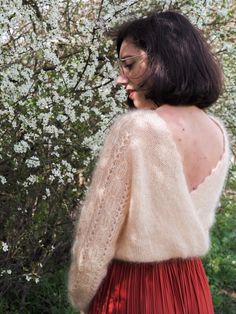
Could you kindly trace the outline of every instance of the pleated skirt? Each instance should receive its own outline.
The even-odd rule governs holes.
[[[113,260],[110,264],[107,273],[90,305],[88,314],[212,314],[214,313],[211,295],[206,275],[200,258],[191,258],[189,259],[174,259],[157,263],[133,263],[117,260]]]

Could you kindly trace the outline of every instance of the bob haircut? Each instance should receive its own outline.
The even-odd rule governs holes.
[[[210,106],[217,100],[223,89],[223,73],[220,65],[216,57],[211,51],[210,47],[205,39],[199,29],[190,23],[190,21],[180,13],[173,11],[166,11],[164,12],[152,12],[146,17],[139,18],[125,23],[120,26],[116,35],[116,42],[118,57],[123,40],[130,40],[133,44],[147,53],[148,57],[148,68],[139,87],[147,89],[146,97],[152,100],[158,106],[165,104],[169,104],[174,106],[183,105],[195,105],[200,108],[205,108]],[[130,108],[134,108],[133,102],[128,97],[128,104]]]

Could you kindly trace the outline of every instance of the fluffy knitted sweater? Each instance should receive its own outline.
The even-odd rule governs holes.
[[[83,204],[80,217],[76,227],[68,285],[69,298],[74,307],[81,310],[86,310],[107,272],[108,265],[113,258],[126,261],[145,262],[161,261],[179,257],[184,258],[203,255],[207,253],[210,245],[209,230],[213,223],[220,196],[225,185],[230,161],[230,141],[223,122],[219,118],[211,117],[221,128],[224,135],[224,154],[214,169],[195,190],[189,192],[183,169],[182,160],[167,124],[154,110],[140,109],[121,115],[112,126],[109,134],[106,139],[97,164],[88,193]]]

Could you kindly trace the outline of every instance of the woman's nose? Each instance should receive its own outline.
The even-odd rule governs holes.
[[[124,85],[128,83],[128,80],[126,76],[122,73],[120,73],[116,81],[116,84],[119,85]]]

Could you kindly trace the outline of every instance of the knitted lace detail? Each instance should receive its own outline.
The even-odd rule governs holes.
[[[84,269],[88,267],[87,265],[96,263],[96,269],[93,273],[93,280],[89,283],[90,287],[90,296],[87,291],[85,296],[83,297],[90,300],[95,293],[101,280],[101,272],[105,277],[106,270],[103,266],[108,264],[115,253],[110,249],[113,249],[126,216],[129,204],[130,196],[130,175],[128,175],[129,167],[129,158],[127,155],[127,148],[130,141],[130,135],[128,132],[119,139],[118,143],[113,143],[114,147],[113,155],[104,167],[106,170],[106,176],[104,181],[100,187],[97,186],[101,169],[100,170],[100,165],[106,154],[106,150],[102,155],[94,174],[91,186],[91,193],[89,194],[84,206],[86,212],[90,199],[94,197],[94,185],[102,191],[92,214],[91,222],[87,230],[83,230],[83,225],[77,229],[79,229],[77,234],[84,237],[82,243],[75,243],[76,249],[79,255],[78,268],[78,273],[76,273],[76,279],[73,286],[73,291],[83,280],[80,275],[84,273]],[[107,208],[108,204],[107,200],[109,197],[109,204],[112,197],[114,197],[113,208]],[[97,240],[99,243],[99,250],[94,252],[94,244]],[[84,292],[80,291],[80,300]],[[115,194],[111,196],[110,191]],[[93,246],[93,250],[89,249]],[[116,193],[119,198],[116,198]],[[78,254],[74,251],[76,255]]]

